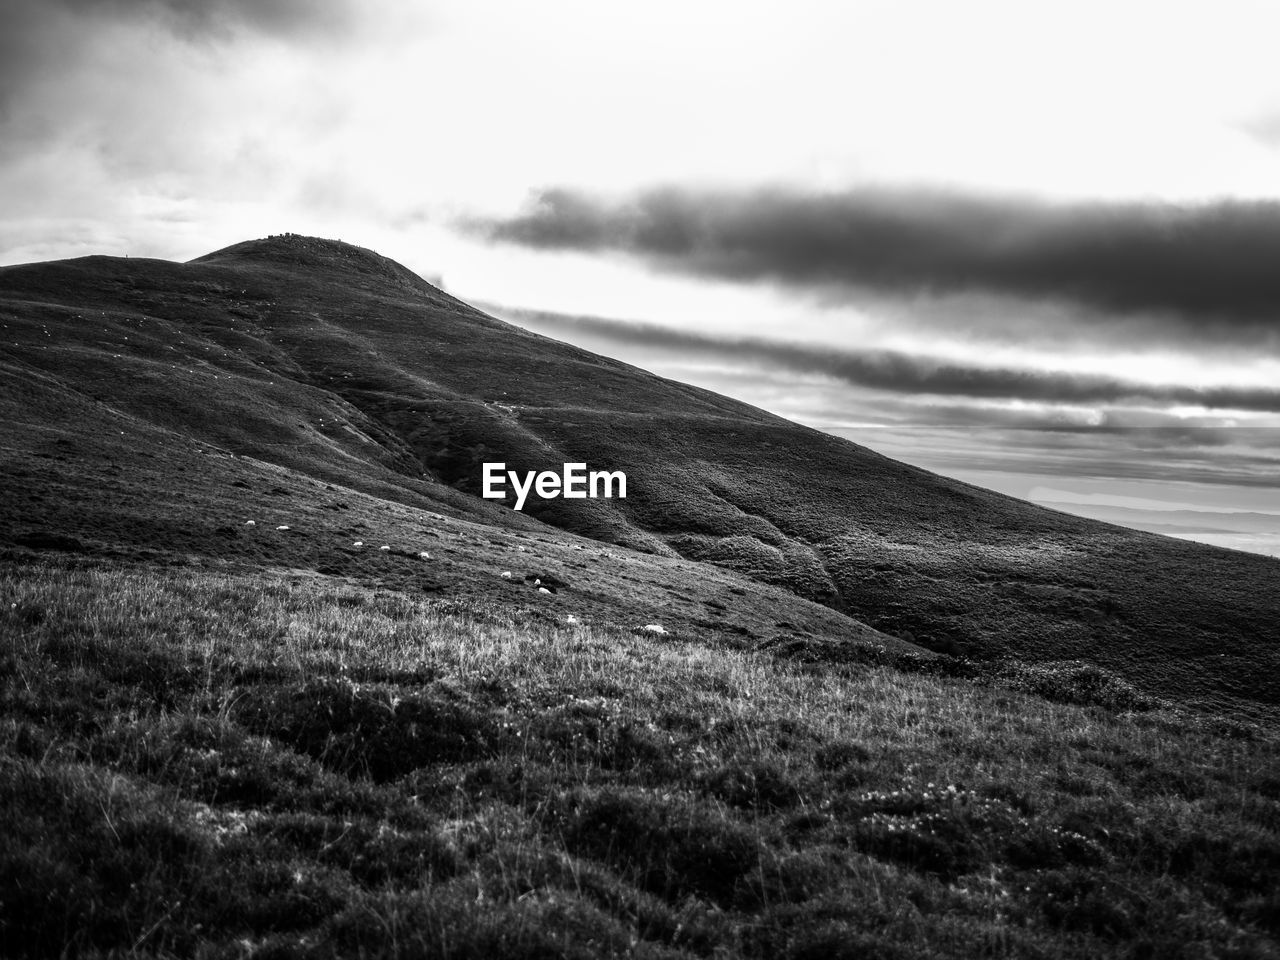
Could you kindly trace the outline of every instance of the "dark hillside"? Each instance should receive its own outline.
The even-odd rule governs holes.
[[[525,331],[483,314],[370,251],[337,242],[287,236],[239,244],[187,263],[96,257],[0,269],[6,448],[23,456],[10,461],[3,529],[60,531],[77,518],[127,517],[113,533],[74,535],[103,545],[147,542],[135,523],[179,473],[189,481],[188,503],[225,503],[228,515],[285,503],[330,521],[345,515],[326,501],[360,502],[365,524],[384,510],[429,511],[472,529],[540,537],[550,552],[582,545],[540,523],[651,555],[629,561],[671,591],[703,577],[709,563],[825,606],[832,624],[865,624],[945,652],[1042,660],[1091,659],[1156,692],[1204,705],[1268,715],[1280,700],[1280,565],[1268,558],[1201,546],[1064,515],[930,474],[726,398]],[[628,500],[530,503],[524,516],[479,499],[480,464],[491,459],[525,471],[577,460],[628,474]],[[204,534],[170,530],[195,555],[231,556],[237,551]],[[318,547],[276,558],[282,564],[347,569]],[[621,603],[622,590],[589,573],[591,586]],[[438,589],[459,589],[469,578],[452,567]],[[324,528],[353,540],[360,527],[344,521]]]

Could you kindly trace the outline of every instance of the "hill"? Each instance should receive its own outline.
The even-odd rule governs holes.
[[[515,328],[466,306],[375,252],[289,235],[238,245],[186,264],[95,257],[0,269],[0,944],[12,957],[631,957],[670,958],[1275,957],[1280,919],[1280,783],[1277,779],[1275,562],[1054,513],[914,469],[744,405]],[[534,502],[526,513],[477,496],[482,461],[534,470],[577,460],[629,474],[627,499]]]
[[[1147,691],[1199,707],[1269,718],[1280,701],[1280,563],[1073,517],[927,473],[739,403],[519,329],[481,313],[371,251],[332,241],[286,236],[239,244],[187,263],[99,257],[0,268],[4,501],[0,519],[11,557],[51,548],[92,556],[298,569],[445,596],[506,602],[554,621],[574,612],[633,626],[659,620],[694,638],[804,648],[832,639],[910,653],[920,647],[982,660],[1095,661]],[[534,502],[521,514],[479,498],[480,464],[491,459],[525,471],[576,461],[628,473],[628,499]],[[537,594],[534,579],[556,591]]]

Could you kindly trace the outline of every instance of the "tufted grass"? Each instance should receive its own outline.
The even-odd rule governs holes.
[[[1088,667],[1005,669],[1001,676],[951,677],[886,665],[735,651],[593,623],[559,627],[517,621],[483,606],[359,588],[326,578],[270,579],[137,569],[85,570],[9,566],[0,576],[0,934],[6,956],[881,957],[1275,957],[1280,924],[1280,750],[1274,732],[1133,699],[1119,682]]]

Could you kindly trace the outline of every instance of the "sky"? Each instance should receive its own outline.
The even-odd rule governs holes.
[[[924,467],[1051,506],[1280,556],[1280,72],[1273,67],[1280,11],[1273,3],[712,2],[400,2],[389,0],[0,0],[0,265],[100,253],[185,260],[252,237],[291,232],[338,238],[374,249],[514,323],[758,405]]]

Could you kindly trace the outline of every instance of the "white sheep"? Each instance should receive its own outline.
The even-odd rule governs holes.
[[[245,526],[247,526],[251,527],[256,526],[256,521],[252,520],[248,520],[245,524]]]
[[[541,594],[545,594],[550,595],[552,591],[551,591],[545,587],[539,587],[537,591]]]
[[[418,558],[423,560],[427,560],[432,559],[428,551],[420,551],[418,554]]]
[[[278,531],[289,531],[290,527],[287,525],[280,525],[275,529]]]
[[[362,540],[358,540],[353,542],[352,546],[357,549],[362,548],[364,544]]]
[[[379,546],[379,550],[383,552],[389,552],[391,549],[389,545],[385,545]]]
[[[577,625],[581,622],[575,615],[569,614],[566,619],[566,625]]]
[[[500,576],[504,579],[512,579],[512,571],[503,571]]]
[[[669,633],[661,624],[645,624],[642,629],[647,632],[662,635]]]

